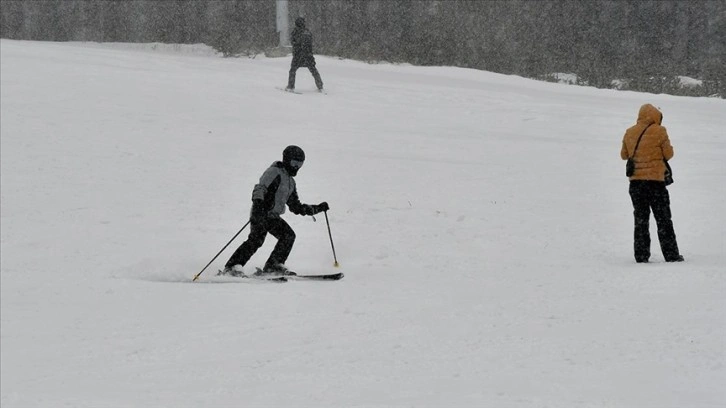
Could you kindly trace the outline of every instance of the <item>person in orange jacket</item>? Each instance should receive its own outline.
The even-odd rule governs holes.
[[[661,250],[666,262],[683,262],[684,258],[679,251],[672,220],[669,195],[665,181],[666,161],[673,157],[674,152],[665,127],[661,126],[662,114],[659,109],[650,104],[644,104],[640,108],[636,124],[626,130],[622,140],[621,157],[625,161],[632,157],[635,164],[634,173],[629,177],[630,183],[629,192],[634,210],[634,255],[637,263],[649,262],[650,252],[649,220],[651,209],[656,221]]]

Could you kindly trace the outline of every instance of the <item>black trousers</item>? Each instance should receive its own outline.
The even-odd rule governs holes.
[[[277,242],[265,265],[265,268],[285,263],[292,249],[296,236],[290,225],[280,217],[267,217],[261,222],[251,222],[251,230],[247,240],[241,244],[226,263],[225,267],[231,267],[237,264],[244,266],[254,254],[263,244],[268,233],[276,238]]]
[[[634,255],[637,262],[647,262],[650,256],[650,245],[649,222],[651,209],[652,210],[657,226],[659,240],[662,253],[666,261],[676,260],[680,255],[672,222],[671,215],[669,194],[664,182],[644,180],[635,180],[630,182],[629,192],[634,210]]]
[[[293,60],[289,73],[288,84],[287,88],[293,89],[295,88],[296,76],[296,70],[302,67],[307,67],[311,73],[315,81],[316,86],[319,90],[323,88],[323,82],[314,62],[308,63],[304,65],[298,64]]]

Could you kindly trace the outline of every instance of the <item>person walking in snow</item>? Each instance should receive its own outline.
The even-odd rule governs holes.
[[[286,90],[291,91],[295,89],[296,70],[301,67],[307,67],[311,73],[314,79],[318,90],[322,92],[323,88],[323,82],[317,69],[315,59],[313,53],[313,38],[311,33],[306,27],[304,17],[298,17],[295,22],[295,27],[291,34],[291,41],[293,49],[293,56],[289,73],[288,84]]]
[[[284,265],[292,249],[296,237],[294,232],[287,222],[281,218],[286,206],[295,214],[302,215],[312,215],[330,210],[327,201],[316,205],[303,204],[299,199],[294,178],[305,161],[305,153],[300,147],[292,145],[285,148],[282,155],[282,161],[276,161],[263,173],[258,183],[254,186],[252,194],[252,206],[250,219],[251,231],[247,240],[239,246],[227,262],[224,269],[220,274],[224,275],[239,276],[243,274],[242,268],[252,256],[263,244],[268,233],[276,238],[277,242],[262,271],[264,274],[287,275],[294,274]]]
[[[629,177],[630,183],[629,192],[634,210],[634,255],[637,263],[648,263],[650,255],[649,217],[652,210],[657,226],[661,250],[666,262],[680,262],[685,260],[679,251],[671,215],[669,194],[665,182],[666,161],[673,157],[674,151],[665,127],[661,126],[662,114],[659,109],[650,104],[644,104],[640,108],[636,124],[626,130],[622,140],[621,157],[624,161],[632,157],[635,164],[634,171]]]

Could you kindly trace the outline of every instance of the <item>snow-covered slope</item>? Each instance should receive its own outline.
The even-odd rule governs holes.
[[[600,90],[540,82],[468,69],[367,64],[320,56],[317,63],[329,94],[320,96],[306,70],[298,71],[299,96],[275,90],[286,82],[289,58],[223,59],[201,48],[0,41],[1,106],[1,375],[3,408],[56,407],[715,407],[726,404],[726,137],[726,101]],[[330,202],[330,225],[340,266],[336,270],[324,218],[285,216],[298,235],[288,266],[305,273],[346,272],[340,282],[241,283],[212,276],[246,235],[240,236],[194,284],[189,281],[247,221],[252,185],[288,143],[302,146],[308,157],[296,181],[303,202]],[[653,264],[635,265],[632,256],[632,211],[619,150],[623,130],[634,122],[640,104],[659,105],[676,151],[673,164],[676,182],[670,189],[675,228],[686,264],[663,264],[653,224]],[[275,241],[270,237],[248,266],[262,266]]]

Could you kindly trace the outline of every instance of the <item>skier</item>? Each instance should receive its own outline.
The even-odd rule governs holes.
[[[302,204],[299,199],[294,178],[303,164],[305,157],[304,151],[300,147],[292,145],[284,149],[281,161],[274,162],[262,175],[258,184],[254,186],[252,194],[252,206],[250,219],[251,231],[247,240],[239,246],[227,262],[224,269],[220,274],[224,275],[239,276],[243,275],[242,268],[252,256],[263,244],[268,232],[276,238],[277,242],[261,273],[275,275],[295,275],[284,265],[292,249],[295,239],[295,234],[291,227],[280,217],[285,211],[286,204],[294,214],[303,215],[311,215],[330,210],[327,201],[316,205]]]
[[[656,107],[650,104],[644,104],[640,108],[636,124],[626,130],[622,140],[621,159],[626,160],[632,157],[635,163],[635,169],[630,178],[629,192],[634,210],[634,255],[637,263],[648,263],[650,255],[649,219],[651,208],[656,222],[661,250],[666,262],[681,262],[685,260],[679,252],[671,216],[670,201],[664,178],[666,166],[664,161],[673,158],[674,152],[665,127],[661,126],[662,114]]]
[[[313,55],[313,38],[311,32],[305,27],[305,21],[303,17],[298,17],[295,22],[295,27],[291,34],[291,41],[293,48],[293,56],[289,73],[288,84],[286,90],[290,91],[294,91],[295,87],[296,70],[301,67],[307,67],[313,76],[317,87],[321,93],[323,89],[323,82],[317,69],[315,59]]]

